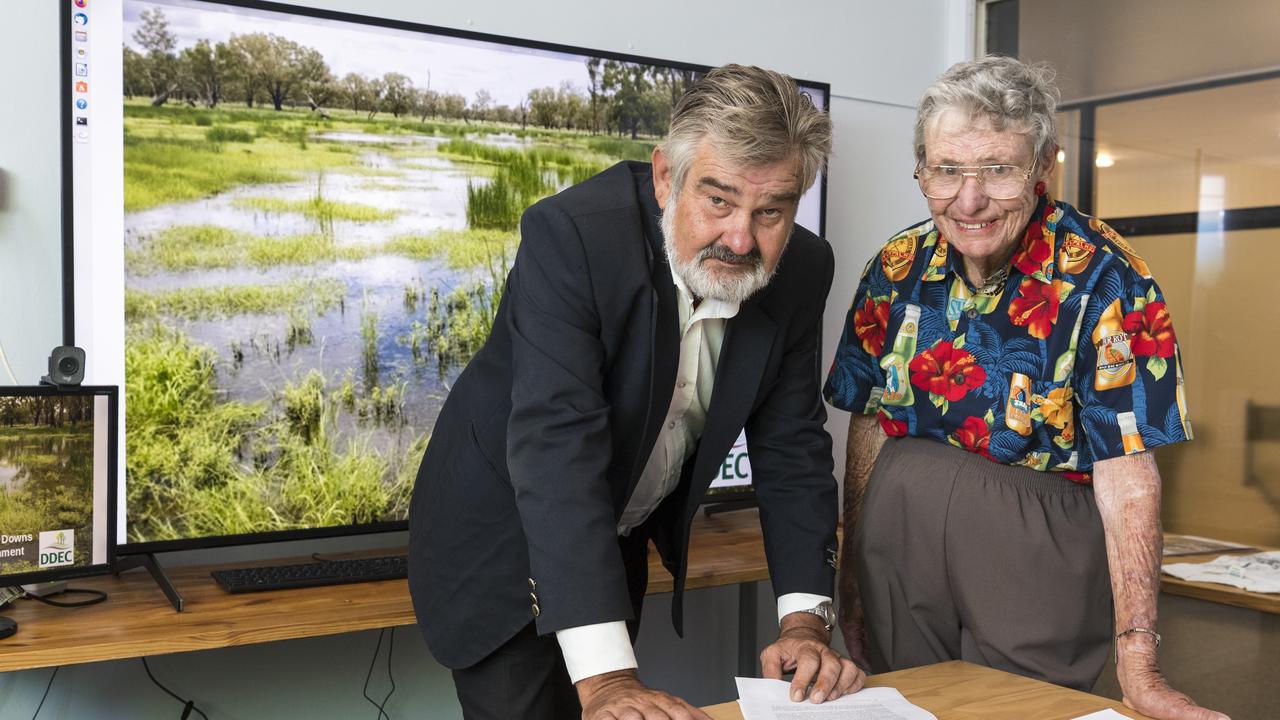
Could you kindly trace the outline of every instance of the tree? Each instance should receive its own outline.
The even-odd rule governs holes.
[[[638,64],[609,60],[604,63],[602,78],[602,87],[609,95],[609,114],[621,132],[629,132],[632,139],[636,139],[642,126],[653,133],[657,127],[664,106],[668,108],[663,97],[654,91],[654,86],[650,81],[646,67]]]
[[[247,106],[252,107],[265,86],[265,59],[270,53],[271,38],[262,32],[245,35],[232,34],[227,43],[231,59],[230,74],[235,81]]]
[[[301,97],[307,104],[311,111],[324,115],[323,106],[329,105],[338,94],[337,82],[320,52],[310,47],[298,47],[293,68]]]
[[[133,38],[146,52],[142,68],[152,96],[152,106],[163,105],[177,88],[178,76],[178,61],[174,51],[176,47],[176,38],[169,29],[167,19],[161,9],[156,8],[145,10],[141,14],[141,26],[135,31]]]
[[[574,85],[568,81],[563,81],[556,94],[557,116],[560,125],[566,129],[573,129],[582,127],[588,124],[586,99],[579,93]]]
[[[452,93],[441,96],[441,113],[445,118],[452,119],[466,119],[467,103],[466,98],[460,94],[455,93]]]
[[[230,52],[225,44],[219,43],[215,46],[211,46],[208,40],[201,39],[194,45],[183,50],[179,57],[180,74],[184,88],[188,96],[198,98],[209,108],[216,107],[223,97],[230,61]]]
[[[345,106],[356,112],[364,112],[376,107],[377,99],[374,89],[366,78],[356,73],[348,73],[338,83],[338,87]]]
[[[394,117],[398,118],[409,110],[413,103],[414,91],[411,78],[399,73],[390,72],[385,74],[382,79],[383,83],[382,108],[392,113]]]
[[[126,97],[131,98],[149,91],[149,79],[147,74],[146,57],[127,45],[123,50],[123,91]]]
[[[471,105],[472,115],[479,120],[484,120],[488,119],[488,113],[493,103],[493,99],[490,93],[485,89],[481,88],[476,93],[475,99]]]
[[[599,130],[599,111],[600,79],[602,59],[593,57],[586,60],[589,81],[588,90],[590,103],[589,107],[590,117],[590,130],[592,134],[597,134]]]
[[[532,89],[528,94],[528,104],[530,120],[536,125],[549,129],[554,128],[557,120],[558,103],[555,89],[548,87]]]

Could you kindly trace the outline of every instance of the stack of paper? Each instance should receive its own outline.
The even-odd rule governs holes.
[[[1246,555],[1221,556],[1207,563],[1181,563],[1162,566],[1163,572],[1188,581],[1217,583],[1229,585],[1249,591],[1263,593],[1280,593],[1280,550]]]
[[[739,695],[739,705],[745,720],[937,720],[934,715],[910,702],[896,689],[884,687],[864,689],[854,694],[843,696],[833,701],[816,705],[806,701],[793,703],[789,698],[790,683],[782,680],[736,678]]]

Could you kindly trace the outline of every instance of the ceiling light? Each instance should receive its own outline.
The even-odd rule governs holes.
[[[1095,164],[1097,168],[1107,168],[1113,166],[1115,162],[1114,158],[1106,152],[1100,152],[1096,154]]]
[[[1065,150],[1059,149],[1056,157],[1058,163],[1064,163],[1066,158]]]

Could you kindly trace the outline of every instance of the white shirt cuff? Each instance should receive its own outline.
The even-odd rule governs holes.
[[[555,634],[562,651],[571,682],[576,683],[585,678],[613,671],[638,667],[625,621],[614,621],[557,630]]]
[[[777,603],[779,625],[783,617],[790,613],[814,608],[823,602],[829,602],[833,599],[826,596],[804,593],[789,593],[778,596]]]

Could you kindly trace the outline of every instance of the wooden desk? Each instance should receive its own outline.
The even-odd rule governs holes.
[[[74,581],[71,586],[99,589],[110,594],[107,602],[76,609],[53,608],[25,599],[0,610],[19,624],[18,634],[0,641],[0,672],[244,645],[287,639],[322,636],[416,623],[405,580],[230,595],[221,590],[209,576],[210,566],[172,568],[167,573],[186,601],[186,612],[176,613],[147,572],[133,571],[118,577],[87,578]],[[695,520],[687,589],[739,584],[744,613],[739,626],[751,630],[744,639],[754,669],[755,581],[768,578],[756,511],[739,511]],[[672,592],[672,579],[651,552],[649,594]],[[264,565],[306,560],[275,559],[256,563]]]
[[[1163,573],[1161,579],[1161,589],[1165,592],[1259,611],[1274,614],[1280,614],[1280,595],[1251,592],[1223,584],[1186,581]],[[1181,563],[1201,563],[1208,562],[1221,555],[1232,555],[1249,554],[1277,548],[1259,547],[1247,550],[1219,551],[1201,554],[1177,556],[1163,558],[1162,565]]]
[[[932,713],[940,720],[1068,720],[1096,711],[1109,708],[1129,718],[1147,718],[1116,701],[961,661],[954,661],[872,676],[867,687],[891,686],[899,690],[908,700]],[[703,708],[715,720],[743,720],[736,701]]]

